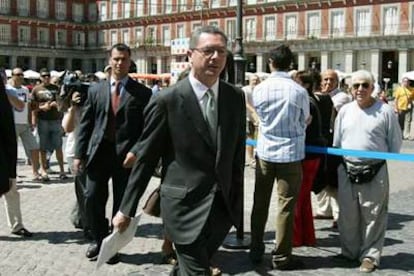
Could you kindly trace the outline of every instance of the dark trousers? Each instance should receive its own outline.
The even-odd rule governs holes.
[[[104,140],[100,145],[93,160],[90,163],[86,169],[87,178],[85,196],[85,210],[87,219],[93,236],[96,242],[100,244],[109,231],[108,229],[109,225],[106,216],[106,205],[108,197],[108,183],[110,178],[112,178],[113,201],[112,218],[119,209],[128,179],[130,173],[130,169],[126,169],[122,167],[123,157],[117,156],[115,148],[115,144]]]
[[[174,244],[176,249],[178,260],[178,264],[176,264],[170,274],[172,276],[199,276],[204,275],[208,276],[211,275],[210,268],[210,260],[214,254],[223,242],[231,227],[231,220],[224,202],[221,192],[217,192],[206,224],[200,234],[200,235],[193,243],[184,245],[180,244]]]
[[[292,251],[293,222],[294,218],[294,209],[299,192],[302,180],[302,168],[301,161],[286,163],[276,163],[268,162],[263,160],[257,159],[256,168],[256,173],[253,208],[251,216],[251,250],[262,250],[264,247],[263,239],[265,227],[268,216],[270,202],[275,179],[277,179],[277,188],[278,202],[276,222],[276,246],[272,253],[274,262],[284,262],[289,261]]]

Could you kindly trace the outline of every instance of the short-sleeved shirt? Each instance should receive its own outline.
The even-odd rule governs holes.
[[[373,105],[367,108],[363,109],[359,107],[358,103],[354,101],[344,106],[339,112],[335,122],[334,141],[333,146],[339,148],[361,150],[387,152],[399,152],[402,144],[402,137],[400,128],[397,117],[389,105],[377,100]],[[344,156],[344,159],[354,163],[373,163],[377,160],[370,160],[366,158]]]
[[[58,86],[51,84],[45,85],[41,84],[33,88],[32,93],[32,101],[39,104],[42,103],[54,101],[58,102],[59,90]],[[63,113],[59,111],[56,107],[52,107],[49,111],[38,110],[38,118],[42,120],[59,120],[63,118]]]
[[[306,120],[310,117],[309,100],[307,91],[293,80],[286,72],[273,72],[267,79],[256,86],[253,95],[253,103],[260,120],[259,132],[257,144],[257,154],[260,159],[270,162],[278,163],[282,163],[298,161],[304,159],[305,155]]]
[[[28,103],[30,102],[29,91],[25,86],[20,86],[22,87],[17,88],[9,84],[6,85],[6,90],[16,96],[17,98],[25,103],[25,108],[21,111],[14,109],[14,112],[15,124],[28,124]]]

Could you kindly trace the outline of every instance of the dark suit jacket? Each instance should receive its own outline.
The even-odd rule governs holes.
[[[217,147],[214,146],[201,110],[199,103],[187,77],[174,86],[161,92],[157,96],[153,97],[145,111],[145,127],[138,146],[138,160],[131,173],[128,185],[121,204],[120,210],[124,215],[134,216],[138,202],[144,191],[160,156],[163,161],[163,178],[161,188],[161,212],[167,233],[175,243],[186,244],[191,243],[197,238],[206,222],[215,194],[214,186],[216,182],[222,193],[233,224],[238,228],[243,214],[242,205],[242,194],[244,166],[245,142],[245,103],[242,91],[223,81],[219,82],[218,111],[218,130]]]
[[[111,88],[110,81],[102,81],[90,87],[78,130],[77,142],[75,149],[75,157],[86,161],[86,167],[93,160],[99,146],[104,138],[105,130],[107,126],[111,103]],[[122,98],[116,116],[116,151],[118,156],[124,158],[128,151],[136,153],[137,149],[134,145],[142,132],[144,122],[143,111],[149,100],[152,94],[151,90],[145,86],[129,78],[125,86],[125,93]]]
[[[16,178],[17,147],[17,143],[15,129],[13,113],[12,108],[7,97],[5,90],[4,84],[0,80],[0,147],[0,196],[5,193],[9,190],[9,178]]]

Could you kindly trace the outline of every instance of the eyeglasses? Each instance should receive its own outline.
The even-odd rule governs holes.
[[[205,47],[201,48],[193,48],[192,50],[198,51],[199,52],[206,57],[212,57],[217,51],[217,55],[221,57],[226,56],[227,56],[227,49],[223,47],[223,48]]]
[[[23,73],[13,73],[13,76],[23,76]]]
[[[357,89],[361,86],[363,87],[361,88],[368,89],[370,85],[369,83],[368,83],[356,83],[352,85],[353,89]]]
[[[41,77],[45,78],[46,77],[50,77],[52,75],[48,74],[42,74]]]

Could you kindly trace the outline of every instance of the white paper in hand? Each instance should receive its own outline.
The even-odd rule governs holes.
[[[102,243],[99,255],[97,261],[96,269],[106,262],[113,256],[121,249],[129,243],[133,238],[136,232],[137,227],[142,214],[142,212],[136,216],[132,219],[127,229],[121,234],[118,229],[115,229],[113,233],[105,238]]]

